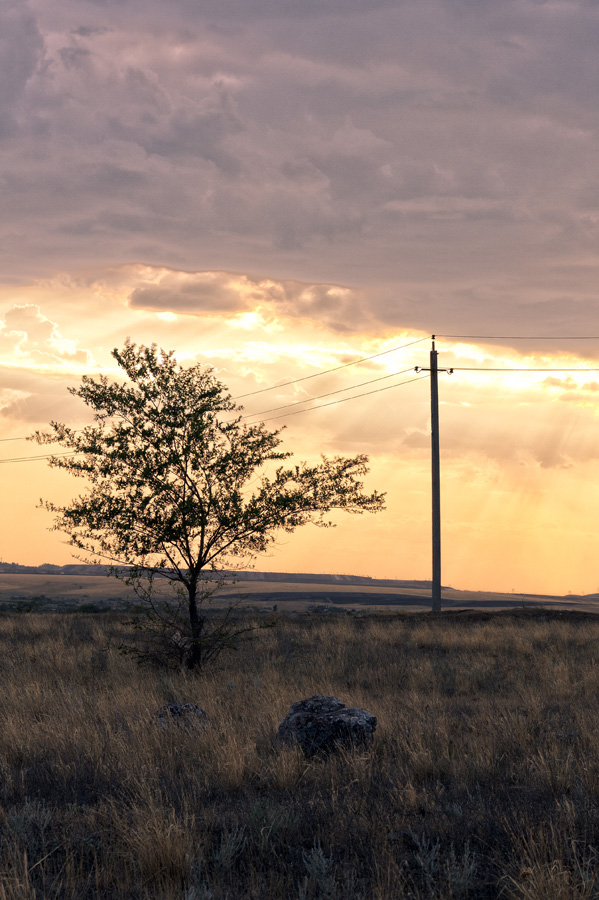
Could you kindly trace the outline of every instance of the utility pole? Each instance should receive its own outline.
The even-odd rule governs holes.
[[[431,409],[431,465],[432,489],[432,612],[441,612],[441,523],[440,500],[440,461],[439,438],[438,363],[438,353],[435,347],[435,335],[432,335],[432,345],[430,353],[430,387]],[[442,369],[442,371],[452,374],[454,369]],[[416,371],[426,371],[428,370],[417,366]]]
[[[438,354],[435,348],[435,339],[432,335],[432,348],[430,352],[430,384],[431,406],[431,465],[432,487],[432,612],[441,612],[441,529],[440,506],[440,466],[439,433],[438,384]]]

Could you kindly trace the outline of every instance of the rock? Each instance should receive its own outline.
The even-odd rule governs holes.
[[[163,728],[170,724],[181,726],[188,730],[195,728],[210,728],[210,723],[206,711],[200,708],[193,703],[189,702],[181,705],[175,704],[168,704],[160,708],[155,714],[158,720],[159,726]]]
[[[292,704],[289,713],[279,726],[276,741],[288,745],[298,744],[308,757],[320,752],[328,753],[343,747],[350,749],[367,747],[372,744],[377,722],[376,718],[364,709],[347,707],[338,698],[315,695],[310,698]]]

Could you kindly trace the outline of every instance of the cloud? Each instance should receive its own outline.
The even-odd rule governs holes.
[[[91,352],[78,348],[73,340],[65,338],[61,335],[58,325],[42,314],[39,307],[33,304],[12,306],[4,315],[4,320],[0,322],[0,361],[7,365],[43,367],[88,367],[93,361]]]
[[[324,284],[306,284],[290,280],[283,281],[229,272],[202,272],[192,273],[155,270],[152,280],[137,285],[129,294],[129,304],[131,308],[148,309],[196,315],[232,314],[257,310],[267,318],[271,317],[308,318],[334,331],[349,332],[361,328],[369,318],[358,292],[338,285]]]
[[[131,4],[24,1],[3,7],[4,52],[10,77],[0,89],[0,117],[3,111],[4,221],[0,233],[4,277],[18,281],[59,268],[136,261],[192,271],[266,272],[278,281],[349,285],[367,292],[371,312],[384,326],[408,325],[433,331],[471,324],[488,333],[507,317],[523,331],[543,320],[549,330],[564,332],[568,322],[580,329],[594,317],[599,225],[595,211],[599,185],[595,162],[598,154],[597,101],[599,7],[582,3],[551,4],[520,0],[507,4],[478,4],[476,17],[467,3],[420,2],[240,3],[148,2],[142,17]]]
[[[35,17],[27,5],[17,0],[7,0],[0,6],[0,60],[2,72],[2,78],[0,82],[0,140],[5,139],[12,135],[18,126],[19,117],[27,112],[26,93],[28,82],[34,75],[41,61],[43,46],[43,39],[37,25]]]
[[[34,428],[43,428],[52,420],[57,421],[74,422],[89,421],[89,414],[82,406],[81,402],[67,393],[67,386],[73,382],[71,373],[53,373],[53,377],[49,379],[46,372],[42,374],[32,371],[24,373],[22,369],[15,374],[2,367],[0,371],[0,415],[3,419],[3,428],[12,426],[24,436],[32,432]],[[3,450],[14,450],[15,454],[32,455],[32,445],[11,445],[7,444]],[[3,456],[13,454],[4,452]]]
[[[153,309],[163,311],[182,312],[196,315],[222,313],[235,313],[251,308],[249,293],[243,289],[247,287],[247,278],[243,275],[235,281],[235,277],[226,273],[213,272],[192,274],[168,272],[156,283],[143,283],[134,289],[129,296],[129,304],[132,308]]]

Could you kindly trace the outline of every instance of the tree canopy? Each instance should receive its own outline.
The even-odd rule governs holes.
[[[203,665],[207,653],[206,619],[202,612],[203,581],[208,571],[232,568],[266,550],[280,531],[292,532],[309,521],[324,527],[331,525],[330,513],[336,509],[352,513],[375,512],[383,508],[384,496],[376,491],[364,494],[362,478],[367,472],[367,456],[321,458],[317,465],[287,463],[292,454],[281,449],[281,430],[269,430],[263,423],[245,424],[239,407],[211,368],[197,364],[185,368],[177,363],[174,353],[129,342],[111,352],[127,380],[111,380],[105,375],[83,377],[80,386],[68,389],[94,412],[93,424],[77,430],[53,420],[50,431],[34,435],[39,444],[59,443],[64,452],[50,457],[50,464],[85,480],[85,490],[68,504],[42,503],[55,517],[54,529],[67,533],[70,544],[86,557],[124,567],[151,581],[159,575],[184,592],[187,664],[191,669]]]

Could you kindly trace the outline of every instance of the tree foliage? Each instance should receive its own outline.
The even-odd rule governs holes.
[[[325,527],[333,524],[328,516],[335,509],[352,513],[375,512],[383,508],[383,494],[363,492],[362,478],[367,472],[367,456],[322,458],[317,465],[287,463],[292,454],[281,449],[280,430],[268,430],[263,423],[245,424],[239,407],[211,369],[200,365],[180,367],[173,353],[128,342],[111,353],[127,378],[122,381],[84,375],[79,387],[68,389],[93,411],[93,424],[77,431],[59,422],[50,422],[51,431],[34,435],[39,444],[59,443],[64,452],[50,457],[50,464],[85,480],[85,490],[67,505],[41,504],[55,515],[54,529],[65,532],[80,555],[126,569],[128,577],[150,606],[155,622],[179,633],[179,648],[188,668],[198,668],[230,643],[231,631],[217,627],[210,631],[205,610],[208,577],[248,562],[272,543],[280,531],[292,532],[309,521]],[[156,579],[179,592],[178,615],[171,604],[154,601]]]

